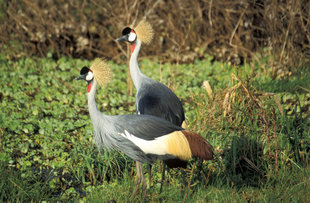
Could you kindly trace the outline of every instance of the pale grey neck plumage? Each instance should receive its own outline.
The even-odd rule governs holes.
[[[139,67],[138,62],[138,58],[139,52],[141,48],[141,42],[137,37],[135,44],[135,48],[131,56],[130,61],[130,65],[129,63],[131,77],[134,84],[138,92],[142,85],[141,84],[143,80],[145,81],[151,78],[149,78],[142,73]]]
[[[93,80],[91,83],[91,89],[89,93],[88,91],[88,107],[91,118],[93,122],[98,118],[102,116],[104,117],[104,116],[98,109],[96,104],[96,100],[95,97],[97,88],[97,84],[96,80]]]
[[[90,116],[93,124],[94,130],[94,139],[97,146],[99,150],[99,152],[102,147],[106,147],[108,149],[114,148],[113,147],[110,137],[108,136],[110,133],[112,125],[113,127],[111,116],[106,115],[102,113],[98,110],[95,97],[97,88],[97,83],[94,79],[91,83],[91,89],[89,93],[88,91],[88,107]]]

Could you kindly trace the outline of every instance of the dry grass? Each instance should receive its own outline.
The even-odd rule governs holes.
[[[104,57],[115,60],[125,59],[121,55],[128,55],[129,51],[126,47],[114,42],[115,38],[120,37],[123,27],[137,24],[140,20],[145,19],[151,23],[155,31],[155,37],[152,45],[143,47],[143,52],[147,53],[148,57],[159,57],[161,61],[178,62],[191,62],[195,59],[201,59],[207,53],[218,59],[232,62],[236,64],[241,64],[245,61],[256,57],[254,52],[266,47],[270,50],[269,54],[273,56],[272,66],[275,75],[284,67],[297,67],[310,58],[310,32],[310,2],[306,0],[270,1],[249,0],[237,1],[206,1],[202,0],[168,1],[158,0],[154,3],[153,1],[140,1],[134,0],[112,1],[89,0],[81,1],[69,1],[59,0],[55,1],[24,0],[20,1],[10,1],[2,5],[2,9],[6,9],[6,16],[1,18],[2,24],[0,28],[2,44],[7,44],[14,39],[23,44],[19,50],[12,42],[8,47],[10,51],[10,58],[19,57],[23,55],[36,55],[45,56],[49,50],[54,50],[54,57],[59,57],[63,54],[74,57],[85,57],[91,59],[95,57]]]
[[[238,137],[250,137],[254,134],[258,133],[259,139],[261,143],[264,143],[267,150],[266,154],[271,164],[269,170],[278,170],[279,164],[278,165],[279,156],[278,151],[277,136],[280,127],[278,121],[279,117],[284,116],[283,108],[276,94],[269,92],[262,92],[257,90],[249,84],[249,81],[244,81],[235,75],[231,73],[231,85],[225,89],[216,91],[213,91],[211,86],[205,81],[203,86],[209,98],[206,103],[200,103],[198,109],[206,112],[199,112],[199,114],[208,116],[200,118],[199,125],[211,129],[223,130],[223,133],[227,128],[233,132],[237,132]],[[251,163],[253,162],[245,156],[241,158],[255,169],[255,164]],[[218,148],[217,153],[221,154],[225,152],[225,150]],[[222,125],[226,125],[225,129],[223,129]],[[197,98],[196,99],[201,100],[201,98]],[[193,129],[197,131],[200,129]]]

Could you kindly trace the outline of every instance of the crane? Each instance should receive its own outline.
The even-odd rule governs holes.
[[[135,183],[135,187],[130,198],[132,201],[142,180],[143,195],[145,199],[146,191],[146,185],[143,170],[142,163],[152,164],[157,159],[165,160],[167,164],[173,166],[176,159],[186,162],[193,157],[198,157],[204,160],[211,160],[213,157],[213,148],[205,139],[198,134],[184,129],[166,120],[155,116],[142,114],[122,115],[107,115],[100,112],[97,107],[95,98],[97,85],[105,86],[111,78],[111,72],[108,65],[101,59],[95,59],[90,68],[84,66],[80,72],[80,76],[75,79],[79,80],[83,80],[87,81],[88,103],[88,109],[93,124],[94,132],[94,139],[99,150],[102,148],[109,150],[116,150],[122,152],[132,159],[137,162],[137,178]]]
[[[150,24],[146,21],[142,20],[135,29],[127,27],[121,32],[123,36],[115,40],[122,42],[122,41],[129,42],[131,46],[131,50],[132,54],[130,58],[130,62],[129,64],[130,70],[130,74],[134,84],[137,90],[136,97],[136,108],[137,114],[147,114],[157,116],[169,121],[176,125],[181,126],[185,119],[183,107],[181,102],[178,98],[168,87],[157,81],[148,77],[142,73],[139,67],[138,62],[138,55],[141,48],[142,43],[149,44],[152,40],[154,33],[152,28]]]
[[[131,55],[129,64],[130,70],[130,74],[137,91],[136,96],[136,114],[146,114],[156,116],[164,119],[178,126],[181,126],[185,119],[183,107],[181,102],[177,96],[166,86],[159,82],[148,77],[142,73],[139,67],[138,62],[138,55],[141,48],[142,43],[147,44],[151,43],[154,33],[152,26],[146,21],[142,20],[134,29],[127,27],[122,31],[122,36],[115,40],[121,42],[129,42],[131,47]],[[180,160],[176,160],[174,166],[170,166],[169,168],[178,167],[182,167],[186,166],[186,162]],[[165,172],[165,163],[163,168],[161,184],[160,191],[161,193]],[[149,178],[151,178],[151,166],[148,164]]]

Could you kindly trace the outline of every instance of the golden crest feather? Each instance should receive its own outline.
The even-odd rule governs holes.
[[[134,30],[135,30],[136,33],[138,38],[140,39],[142,43],[148,44],[152,41],[154,34],[153,28],[152,27],[150,23],[144,20],[143,20],[139,22],[139,23]]]
[[[110,81],[112,77],[112,73],[109,66],[108,65],[105,61],[105,60],[98,58],[96,58],[93,62],[90,68],[92,71],[95,79],[98,83],[99,85],[104,86]]]

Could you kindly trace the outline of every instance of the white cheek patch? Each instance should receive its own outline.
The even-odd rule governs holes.
[[[86,77],[86,80],[89,81],[93,79],[93,73],[89,71]]]
[[[136,34],[132,32],[129,34],[128,41],[131,42],[135,41],[136,37]]]

